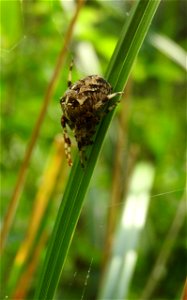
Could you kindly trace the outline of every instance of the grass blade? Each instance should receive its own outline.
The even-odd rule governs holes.
[[[151,190],[154,178],[154,168],[148,161],[141,161],[135,167],[132,176],[127,197],[124,201],[125,205],[123,206],[119,225],[116,231],[110,260],[107,267],[98,299],[127,299],[128,294],[128,290],[135,267],[137,256],[137,247],[142,230],[145,224],[150,198],[150,190]]]

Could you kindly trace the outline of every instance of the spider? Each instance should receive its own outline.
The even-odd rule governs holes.
[[[84,78],[72,84],[72,76],[73,60],[70,65],[68,79],[68,88],[64,95],[60,98],[60,102],[63,113],[61,120],[61,124],[63,129],[63,134],[65,149],[65,153],[69,166],[72,166],[71,149],[71,141],[68,135],[67,128],[67,124],[73,132],[76,140],[80,156],[81,165],[84,167],[84,162],[86,161],[85,152],[86,147],[93,144],[93,137],[96,131],[96,127],[100,121],[102,117],[110,111],[114,109],[117,104],[113,104],[110,100],[118,95],[123,94],[123,92],[112,93],[112,88],[110,84],[103,78],[98,75],[91,75]]]

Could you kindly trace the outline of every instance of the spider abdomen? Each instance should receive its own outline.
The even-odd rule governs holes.
[[[92,137],[93,138],[97,125],[101,119],[104,113],[106,107],[106,103],[113,97],[119,93],[112,94],[112,87],[106,80],[101,77],[97,75],[90,75],[81,80],[79,80],[73,84],[69,83],[69,88],[64,95],[60,100],[61,105],[63,113],[61,123],[64,130],[64,139],[65,143],[66,155],[71,166],[72,162],[70,154],[70,149],[71,143],[69,138],[67,134],[66,124],[73,130],[77,143],[81,158],[81,163],[83,166],[84,158],[84,150],[87,146],[93,143]]]

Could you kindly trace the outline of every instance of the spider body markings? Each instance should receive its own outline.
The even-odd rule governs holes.
[[[123,92],[112,93],[112,88],[110,84],[103,78],[97,75],[91,75],[79,80],[73,84],[71,81],[71,74],[73,63],[71,63],[68,81],[68,89],[65,93],[63,97],[61,97],[60,102],[63,113],[61,120],[61,124],[63,129],[63,133],[65,149],[65,153],[69,166],[73,165],[72,164],[71,151],[71,141],[68,135],[67,130],[67,124],[73,132],[76,140],[80,155],[81,164],[84,168],[84,163],[86,159],[85,154],[85,148],[93,143],[93,137],[96,131],[96,127],[104,115],[115,107],[117,105],[110,102],[111,99],[116,96],[123,93]]]

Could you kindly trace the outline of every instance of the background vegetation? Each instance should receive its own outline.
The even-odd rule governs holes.
[[[185,126],[186,82],[184,50],[186,46],[185,34],[186,6],[185,1],[163,1],[159,7],[145,42],[134,65],[122,102],[118,107],[103,148],[88,191],[82,213],[71,246],[56,295],[56,299],[96,299],[102,292],[113,247],[111,241],[115,239],[125,199],[127,204],[132,186],[131,179],[141,162],[150,165],[154,174],[154,182],[150,184],[149,205],[142,230],[137,232],[138,238],[135,251],[138,258],[129,280],[127,299],[180,299],[186,271],[185,236],[185,207],[184,203],[185,187]],[[87,1],[82,9],[75,27],[73,39],[67,50],[67,57],[60,74],[60,80],[48,108],[29,167],[26,181],[13,224],[3,254],[1,287],[2,299],[9,295],[14,299],[32,298],[45,254],[46,244],[54,223],[68,175],[69,169],[65,160],[61,136],[59,99],[66,89],[69,64],[73,56],[75,60],[73,81],[92,73],[104,74],[116,44],[124,20],[128,18],[133,1]],[[30,136],[41,108],[42,102],[75,7],[72,2],[48,1],[23,1],[22,3],[15,1],[14,5],[10,1],[8,12],[2,19],[2,34],[1,59],[2,63],[1,102],[1,199],[2,220],[7,210]],[[37,234],[33,229],[38,222]],[[76,151],[76,146],[74,142],[73,157]],[[130,233],[123,242],[130,238]],[[10,24],[7,28],[7,18]]]

